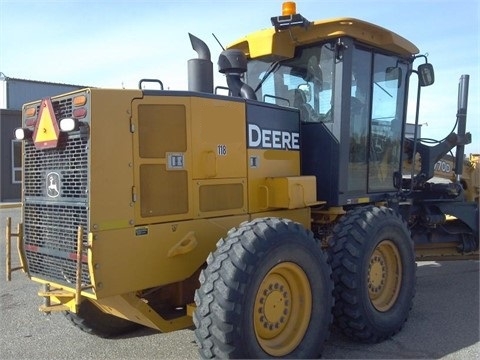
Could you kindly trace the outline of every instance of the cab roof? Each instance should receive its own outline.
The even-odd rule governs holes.
[[[238,49],[244,52],[250,58],[271,57],[279,59],[293,58],[296,47],[330,39],[341,37],[350,37],[368,45],[374,46],[396,54],[402,57],[409,58],[419,53],[419,49],[411,42],[397,34],[389,30],[365,21],[353,18],[337,18],[322,20],[311,22],[306,26],[293,26],[285,30],[277,31],[272,27],[254,32],[235,42],[228,46],[229,49]]]

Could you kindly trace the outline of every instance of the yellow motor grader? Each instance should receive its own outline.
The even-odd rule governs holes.
[[[479,201],[480,187],[480,154],[471,153],[469,156],[464,158],[463,165],[463,172],[460,177],[460,181],[465,191],[466,197],[469,201]],[[455,167],[456,159],[451,155],[445,155],[435,164],[434,169],[435,178],[453,182],[456,181]]]
[[[194,326],[200,354],[204,358],[255,358],[278,357],[309,358],[319,356],[333,320],[349,338],[367,342],[383,341],[398,332],[408,317],[415,292],[416,259],[479,258],[478,201],[469,201],[460,180],[444,184],[431,183],[437,161],[456,147],[456,157],[463,160],[464,147],[472,140],[465,127],[469,76],[461,75],[457,130],[432,147],[405,137],[407,99],[410,87],[417,92],[417,105],[422,87],[434,84],[433,67],[414,44],[390,30],[352,17],[310,21],[298,13],[294,2],[285,2],[281,14],[271,18],[272,27],[252,33],[230,44],[218,57],[218,71],[225,75],[228,87],[214,87],[210,50],[200,38],[189,35],[198,58],[188,60],[188,91],[164,90],[160,79],[158,90],[144,89],[140,80],[139,89],[88,88],[23,105],[23,125],[14,134],[23,141],[22,223],[18,227],[20,266],[33,281],[43,285],[39,295],[45,300],[40,310],[49,313],[61,310],[78,328],[108,338],[142,325],[165,332]],[[419,161],[404,172],[402,163]],[[463,161],[458,161],[455,173],[462,174]],[[7,226],[7,241],[15,234]]]

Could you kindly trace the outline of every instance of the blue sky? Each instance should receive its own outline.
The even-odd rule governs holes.
[[[187,60],[197,56],[190,46],[188,31],[203,40],[210,46],[214,65],[221,50],[211,34],[215,33],[224,46],[249,33],[270,26],[270,16],[280,15],[282,0],[166,1],[142,0],[98,0],[94,1],[54,0],[41,1],[25,0],[0,0],[0,71],[10,77],[91,86],[121,88],[136,88],[140,78],[158,78],[170,89],[187,89]],[[392,30],[416,44],[422,53],[428,53],[429,60],[435,67],[436,81],[433,86],[422,89],[420,120],[423,136],[438,139],[445,137],[452,129],[456,116],[458,80],[462,74],[470,74],[470,81],[467,128],[472,133],[473,143],[466,148],[466,153],[480,153],[480,49],[479,42],[480,0],[398,0],[394,1],[366,0],[298,0],[296,10],[310,20],[338,17],[356,17]],[[223,85],[223,78],[218,74],[215,85]]]

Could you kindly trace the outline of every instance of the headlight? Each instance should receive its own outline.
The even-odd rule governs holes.
[[[32,137],[32,131],[26,128],[18,128],[14,130],[14,133],[15,139],[20,140],[24,140],[31,139]]]
[[[68,132],[79,129],[78,128],[78,122],[76,119],[70,118],[63,118],[65,119],[61,119],[59,123],[60,130],[63,132]]]

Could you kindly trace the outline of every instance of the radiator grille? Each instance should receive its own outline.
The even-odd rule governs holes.
[[[60,139],[58,148],[54,149],[37,150],[32,143],[27,143],[25,147],[25,155],[24,162],[25,166],[24,179],[24,188],[26,197],[47,197],[48,182],[46,184],[46,176],[51,172],[55,172],[59,174],[62,186],[59,189],[60,193],[59,197],[66,199],[86,199],[88,186],[88,154],[87,149],[88,143],[88,139],[77,134],[69,136],[68,141],[65,136]]]
[[[86,230],[87,226],[87,208],[83,205],[51,204],[26,202],[24,209],[25,225],[24,229],[25,249],[30,275],[54,281],[63,284],[71,285],[76,283],[77,228],[80,224]],[[82,267],[82,282],[85,286],[90,284],[88,266],[84,257]],[[87,232],[85,231],[83,237],[83,244],[87,245]]]
[[[30,275],[62,284],[73,286],[76,280],[77,229],[79,225],[84,229],[83,244],[87,246],[88,221],[89,139],[86,133],[74,132],[67,135],[62,133],[57,148],[40,150],[35,148],[33,142],[25,142],[24,153],[24,189],[24,244],[28,268]],[[64,98],[52,103],[57,120],[72,115],[72,98]],[[90,285],[87,260],[85,251],[82,262],[82,285]]]

